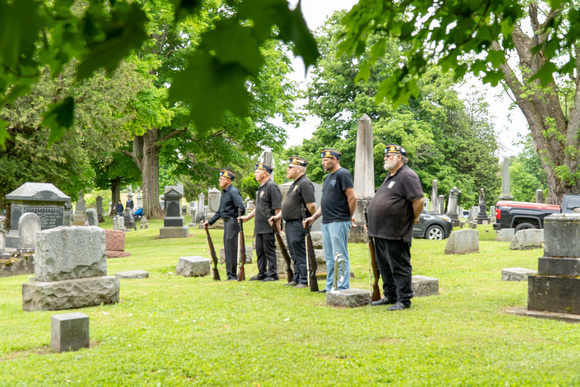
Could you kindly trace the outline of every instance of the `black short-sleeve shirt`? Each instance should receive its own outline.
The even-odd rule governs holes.
[[[412,203],[415,200],[424,197],[423,191],[417,174],[405,164],[392,176],[390,172],[384,181],[369,204],[368,211],[368,233],[370,237],[376,237],[384,239],[397,240],[412,241],[412,234],[414,214]]]
[[[269,180],[258,189],[256,199],[255,221],[254,234],[262,234],[273,233],[272,227],[268,221],[269,217],[267,216],[266,209],[270,211],[271,216],[275,215],[275,209],[281,208],[281,192],[277,184],[273,180]]]
[[[282,206],[282,215],[284,221],[290,221],[302,219],[302,207],[305,207],[307,203],[311,203],[315,202],[315,193],[314,186],[310,179],[304,174],[294,181],[294,182],[290,187],[287,195]],[[306,216],[310,216],[308,212]]]
[[[353,183],[353,179],[349,171],[344,168],[340,168],[332,174],[327,175],[324,181],[322,193],[321,208],[323,218],[322,223],[340,222],[349,221],[351,220],[350,209],[349,211],[348,200],[345,190],[354,187]]]

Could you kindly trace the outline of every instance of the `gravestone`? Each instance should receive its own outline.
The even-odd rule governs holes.
[[[166,216],[164,219],[164,227],[160,229],[160,239],[171,238],[185,238],[189,236],[189,227],[184,224],[184,219],[181,215],[180,210],[180,201],[183,196],[183,186],[165,186]]]
[[[211,267],[211,263],[210,259],[204,257],[198,256],[191,256],[187,257],[180,257],[177,264],[176,269],[176,274],[187,277],[195,277],[204,276],[210,273]]]
[[[532,249],[541,248],[544,241],[544,229],[525,229],[519,231],[515,233],[513,238],[509,246],[510,250],[527,250]]]
[[[149,278],[149,274],[147,271],[141,270],[131,270],[133,271],[120,272],[115,274],[115,276],[121,279],[144,279]]]
[[[524,268],[510,268],[506,269],[502,269],[501,274],[501,281],[526,281],[530,275],[534,275],[538,273],[536,271]]]
[[[211,219],[219,209],[220,202],[222,193],[221,191],[215,188],[213,188],[208,191],[208,204],[207,208],[205,212],[205,220]],[[219,218],[212,226],[212,228],[223,229],[224,226],[223,219]]]
[[[445,204],[444,195],[439,195],[438,200],[438,214],[444,214],[445,212]]]
[[[136,199],[136,203],[135,207],[136,209],[143,208],[142,199],[142,192],[140,187],[138,187],[137,190]]]
[[[76,351],[82,348],[89,348],[89,317],[82,313],[75,313],[55,315],[51,316],[51,348],[56,352]]]
[[[431,208],[430,212],[437,213],[438,209],[439,209],[437,201],[438,201],[438,182],[435,178],[433,181],[431,199],[432,199],[431,204]]]
[[[490,206],[490,213],[489,222],[491,223],[495,223],[496,221],[496,206]]]
[[[88,221],[90,226],[98,226],[99,221],[98,218],[98,213],[96,209],[87,209],[86,212],[86,217]]]
[[[538,275],[528,276],[528,310],[541,311],[580,315],[580,212],[572,214],[553,214],[544,218],[544,233],[545,239],[544,256],[539,258],[538,267]]]
[[[477,230],[466,229],[464,230],[458,230],[451,233],[449,238],[445,247],[444,254],[466,254],[479,252],[479,239]]]
[[[272,151],[265,151],[263,154],[262,162],[268,165],[273,168],[274,167],[273,162],[273,156]],[[270,176],[270,180],[273,180],[273,172]]]
[[[105,230],[93,226],[83,227],[75,226],[71,227],[60,227],[39,232],[37,236],[34,277],[22,286],[23,304],[23,311],[29,311],[73,309],[82,307],[119,302],[119,279],[112,276],[107,276]]]
[[[124,251],[125,245],[125,233],[120,230],[105,230],[106,250],[107,258],[115,258],[126,257],[130,256],[130,253]]]
[[[367,243],[367,238],[363,225],[365,224],[364,209],[375,195],[374,176],[374,162],[373,143],[372,122],[368,114],[364,114],[358,121],[354,174],[354,188],[357,199],[357,205],[354,213],[355,223],[360,227],[353,227],[350,231],[348,241],[356,243]]]
[[[41,221],[39,217],[34,213],[24,213],[19,220],[19,245],[18,252],[23,253],[34,252],[36,243],[36,237],[37,233],[41,231]]]
[[[100,223],[104,222],[103,209],[102,203],[103,199],[101,196],[97,196],[95,200],[96,200],[96,209],[98,222]]]
[[[458,196],[462,193],[456,186],[454,188],[450,190],[448,206],[448,210],[446,214],[451,218],[454,227],[458,227],[460,224],[457,205],[458,203]]]
[[[486,212],[486,208],[484,190],[485,189],[481,188],[479,196],[479,202],[477,220],[478,224],[486,224],[483,222],[488,222],[489,220]]]
[[[0,260],[6,260],[10,258],[11,254],[7,253],[5,247],[5,232],[4,230],[0,230]]]
[[[248,209],[246,210],[254,210],[255,208],[255,202],[252,200],[248,200],[246,208]]]
[[[136,230],[136,223],[135,218],[132,211],[129,209],[125,209],[124,211],[123,218],[125,227],[128,231],[132,229]]]
[[[79,195],[77,202],[75,206],[75,211],[73,215],[73,225],[81,226],[84,225],[86,218],[86,203],[83,195]]]
[[[544,199],[543,190],[539,189],[537,190],[536,191],[535,202],[538,203],[544,203]]]
[[[505,228],[507,229],[502,229],[498,230],[497,235],[495,239],[495,241],[500,242],[510,242],[513,240],[515,233],[515,229],[513,228]]]
[[[35,213],[41,219],[41,230],[45,230],[65,225],[69,225],[70,220],[66,216],[66,207],[70,207],[70,198],[52,184],[44,183],[30,183],[29,181],[7,195],[6,199],[11,205],[11,217],[10,230],[6,237],[6,247],[15,249],[19,247],[19,228],[18,223],[21,216],[25,213]]]
[[[142,216],[140,220],[140,229],[148,229],[148,219],[144,216]]]
[[[198,200],[197,204],[196,215],[194,220],[195,224],[206,220],[205,213],[205,195],[201,192],[198,196]]]
[[[438,279],[433,278],[419,275],[412,275],[412,285],[413,293],[414,297],[425,297],[439,294],[439,284]]]
[[[499,197],[499,200],[513,200],[513,196],[510,193],[510,186],[509,163],[509,157],[504,157],[503,167],[502,172],[502,189],[501,193]]]

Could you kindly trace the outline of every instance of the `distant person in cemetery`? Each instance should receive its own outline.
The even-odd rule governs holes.
[[[259,271],[257,275],[250,278],[250,280],[271,281],[278,281],[277,260],[276,248],[274,231],[268,220],[271,215],[278,214],[281,208],[281,193],[278,186],[270,177],[272,170],[270,166],[264,163],[256,163],[254,172],[256,179],[260,184],[256,197],[255,209],[248,215],[240,218],[243,223],[255,217],[254,231],[256,242],[257,265]]]
[[[118,216],[123,216],[124,209],[121,201],[122,200],[118,200],[118,202],[116,206],[116,211]]]
[[[128,199],[126,203],[126,209],[130,210],[131,212],[132,213],[133,213],[134,205],[134,203],[132,199],[132,195],[130,194],[128,194]]]
[[[238,242],[238,236],[240,229],[237,220],[240,208],[244,214],[246,209],[238,189],[231,184],[235,178],[235,174],[227,169],[220,170],[219,185],[222,190],[219,209],[212,218],[204,223],[204,227],[214,224],[218,219],[222,218],[224,222],[224,234],[223,239],[225,255],[227,278],[228,281],[233,280],[237,280],[237,264]]]
[[[305,174],[308,163],[306,159],[296,156],[290,158],[287,170],[287,179],[294,180],[282,205],[282,210],[276,215],[269,219],[271,225],[273,221],[284,220],[288,247],[291,257],[294,262],[294,278],[286,285],[298,288],[307,288],[308,278],[306,259],[306,251],[305,240],[306,232],[302,222],[302,208],[306,208],[306,213],[308,217],[316,212],[315,193],[313,184],[309,178]]]
[[[419,223],[419,218],[424,206],[424,195],[418,175],[407,165],[406,150],[398,145],[387,145],[385,149],[384,162],[384,168],[389,171],[384,181],[369,204],[368,211],[368,236],[374,238],[375,254],[378,268],[383,282],[384,298],[371,304],[375,306],[384,305],[391,305],[387,310],[392,311],[410,308],[413,295],[412,284],[412,271],[410,250],[412,240],[413,224]]]
[[[354,216],[357,202],[352,176],[349,171],[340,166],[341,153],[336,150],[328,148],[323,150],[321,156],[323,169],[329,173],[325,178],[322,193],[321,205],[314,215],[305,219],[306,223],[311,224],[322,215],[322,235],[323,247],[327,270],[327,276],[325,289],[319,292],[324,293],[331,290],[335,270],[340,269],[334,267],[334,261],[337,254],[342,254],[345,274],[343,281],[338,282],[338,289],[342,290],[349,289],[350,268],[347,244],[350,228],[356,226]]]

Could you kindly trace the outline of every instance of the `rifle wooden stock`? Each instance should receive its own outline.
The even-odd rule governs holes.
[[[207,225],[204,226],[207,236],[207,242],[214,265],[213,270],[213,279],[217,281],[221,281],[220,277],[218,269],[217,270],[218,261],[213,243]]]
[[[316,277],[317,263],[312,240],[310,232],[310,225],[306,225],[305,229],[306,233],[305,239],[306,249],[307,257],[306,255],[307,270],[307,274],[308,284],[312,292],[318,292],[319,290],[318,282]],[[306,216],[306,209],[302,208],[303,218],[307,217]]]
[[[277,241],[280,247],[283,256],[286,263],[286,270],[287,282],[290,283],[293,279],[294,274],[291,268],[291,260],[285,245],[279,231],[278,226],[275,220],[272,225],[275,235]],[[271,212],[266,208],[266,212],[269,220],[271,216]]]
[[[243,222],[240,220],[238,220],[240,227],[240,231],[238,237],[238,262],[239,266],[238,281],[245,281],[245,267],[244,267],[246,259],[245,252],[245,243],[243,227]],[[238,209],[240,217],[242,214],[242,210]]]
[[[368,246],[370,258],[369,257],[370,265],[372,268],[373,275],[374,277],[374,281],[372,285],[372,301],[377,301],[381,299],[380,290],[378,285],[379,277],[379,273],[376,261],[374,242],[374,239],[368,235]],[[364,211],[365,219],[367,228],[368,230],[368,213],[365,207]]]

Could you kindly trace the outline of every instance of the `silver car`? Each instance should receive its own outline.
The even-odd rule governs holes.
[[[413,226],[413,238],[422,238],[436,240],[440,240],[448,238],[452,230],[453,226],[452,219],[446,215],[436,214],[431,212],[423,211],[421,214],[419,223]]]

